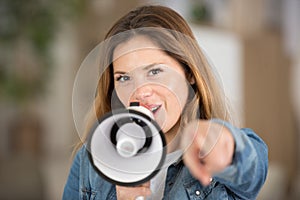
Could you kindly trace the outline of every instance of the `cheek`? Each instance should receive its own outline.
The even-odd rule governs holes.
[[[186,103],[188,95],[188,85],[189,85],[185,77],[185,75],[176,71],[170,71],[167,77],[166,75],[161,83],[161,84],[165,86],[165,87],[168,91],[169,94],[166,94],[167,97],[170,97],[170,102],[174,103],[173,104],[177,103],[180,108],[181,108],[182,110]]]
[[[178,82],[178,83],[173,85],[173,87],[169,88],[169,94],[165,95],[167,96],[169,100],[167,102],[173,106],[174,106],[173,109],[177,111],[178,110],[180,110],[180,114],[182,112],[183,108],[184,108],[187,101],[188,95],[188,85],[184,82]]]
[[[175,93],[169,93],[166,100],[166,107],[168,114],[168,118],[172,119],[176,121],[180,116],[181,115],[183,110],[186,103],[186,100],[185,95],[183,95]]]
[[[175,124],[180,118],[183,108],[183,106],[181,102],[177,99],[175,95],[170,95],[167,101],[166,106],[167,117],[166,120],[167,123],[170,128],[174,126]]]
[[[160,94],[164,98],[165,106],[165,115],[164,119],[160,119],[162,124],[164,124],[165,130],[165,131],[168,130],[173,127],[180,118],[187,101],[188,94],[188,90],[184,83],[181,85],[179,85],[171,90],[170,89],[166,90],[168,89],[163,90],[164,92]]]
[[[131,96],[132,96],[133,90],[130,86],[126,86],[128,87],[123,88],[125,87],[116,87],[115,89],[117,96],[123,105],[127,107],[129,104]]]

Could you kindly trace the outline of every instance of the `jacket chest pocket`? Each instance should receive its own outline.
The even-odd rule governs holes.
[[[226,200],[233,199],[228,195],[227,190],[226,190],[224,185],[218,184],[209,191],[207,191],[205,198],[207,200],[214,200],[218,199],[222,200]]]
[[[209,186],[205,187],[201,186],[198,181],[195,181],[194,184],[192,184],[186,187],[186,190],[189,197],[189,199],[196,200],[219,200],[228,200],[228,194],[224,186],[223,185],[218,183],[214,180],[213,179]]]

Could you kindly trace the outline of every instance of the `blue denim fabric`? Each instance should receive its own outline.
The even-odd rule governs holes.
[[[266,144],[250,129],[239,129],[234,127],[230,124],[221,120],[213,119],[213,122],[225,125],[231,132],[235,140],[235,152],[232,164],[220,173],[215,175],[209,186],[205,187],[198,181],[192,177],[187,167],[181,162],[171,165],[168,170],[165,186],[164,199],[177,200],[199,200],[204,199],[208,200],[241,199],[247,199],[252,200],[256,198],[260,189],[264,183],[267,175],[268,163],[268,152]],[[64,189],[63,200],[116,200],[116,193],[115,186],[101,178],[94,170],[89,160],[85,146],[83,146],[78,152],[73,162],[67,182]]]

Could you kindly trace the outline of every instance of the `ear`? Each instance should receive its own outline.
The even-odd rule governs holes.
[[[190,73],[188,74],[187,75],[187,79],[191,85],[195,84],[195,80],[194,76]]]
[[[191,85],[195,84],[195,80],[194,76],[191,76],[191,79],[190,77],[189,81]]]

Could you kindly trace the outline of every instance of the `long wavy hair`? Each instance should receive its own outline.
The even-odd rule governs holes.
[[[193,78],[194,82],[191,86],[193,90],[193,95],[186,105],[183,113],[180,119],[185,123],[195,118],[202,119],[220,118],[227,121],[231,121],[223,91],[219,84],[213,71],[206,57],[199,46],[188,24],[180,15],[170,8],[162,6],[147,5],[136,8],[118,20],[111,28],[105,36],[105,40],[108,41],[100,62],[101,76],[98,81],[97,92],[90,114],[88,114],[86,129],[81,142],[77,145],[76,150],[84,143],[89,133],[92,126],[96,120],[95,117],[99,119],[106,113],[112,111],[112,103],[111,99],[113,94],[114,87],[112,58],[114,50],[121,43],[127,41],[137,35],[144,35],[148,37],[166,53],[178,61],[182,66],[186,74],[187,78]],[[122,35],[119,37],[113,37],[118,35]]]

